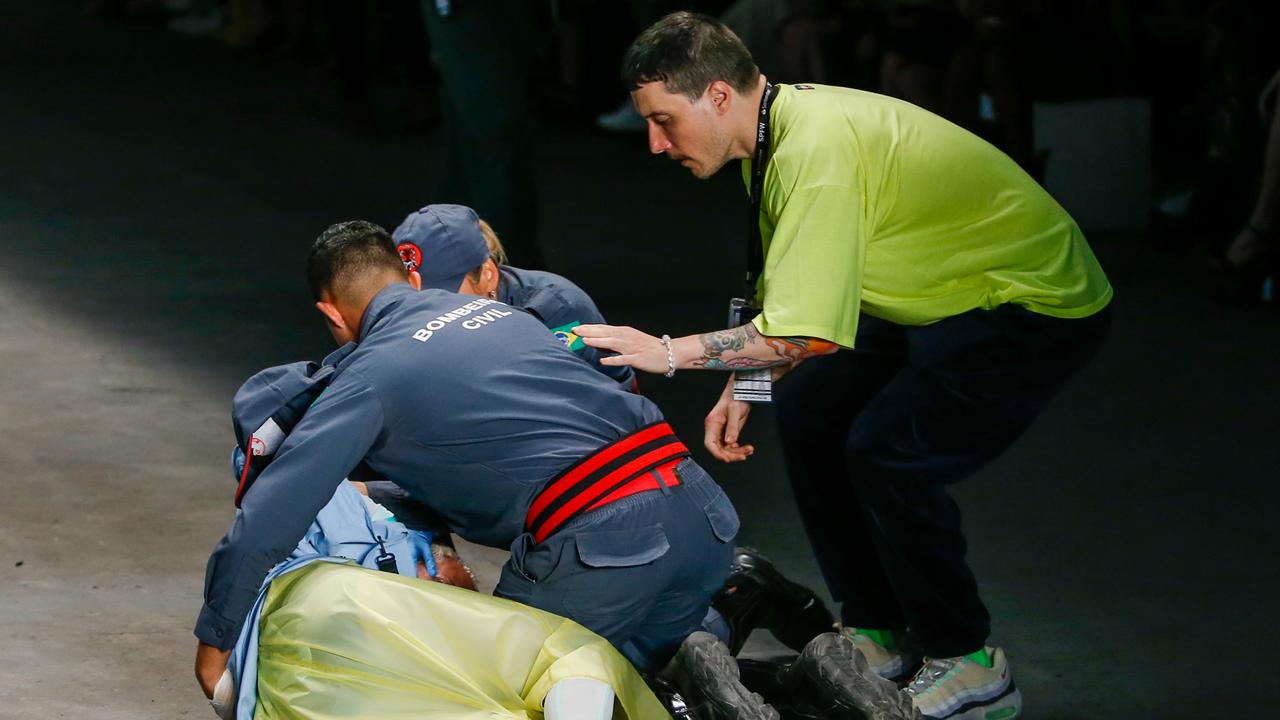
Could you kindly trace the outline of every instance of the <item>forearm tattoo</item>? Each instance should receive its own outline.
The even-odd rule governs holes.
[[[725,352],[740,352],[760,336],[753,324],[748,323],[740,327],[702,334],[700,340],[704,348],[702,357],[694,362],[695,366],[711,369],[745,369],[770,366],[774,363],[747,357],[727,360],[721,359]]]
[[[811,357],[834,353],[838,348],[837,344],[817,338],[797,336],[798,337],[765,337],[766,344],[775,350],[779,356],[787,358],[792,365]]]
[[[762,336],[751,322],[740,327],[702,334],[700,340],[704,348],[702,356],[693,362],[694,366],[707,369],[730,370],[751,369],[796,364],[810,357],[833,353],[839,348],[836,344],[822,339],[805,337],[778,337]]]

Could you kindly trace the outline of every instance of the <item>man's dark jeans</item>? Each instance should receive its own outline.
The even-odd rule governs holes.
[[[1058,390],[1099,351],[1110,329],[1110,308],[1084,319],[1056,319],[1007,304],[993,311],[976,310],[926,326],[903,326],[862,315],[854,349],[807,361],[780,381],[775,391],[777,416],[792,486],[829,589],[841,603],[845,625],[879,629],[908,629],[920,650],[933,657],[956,657],[982,648],[990,631],[990,619],[965,558],[966,548],[959,509],[945,487],[969,476],[1011,446]]]

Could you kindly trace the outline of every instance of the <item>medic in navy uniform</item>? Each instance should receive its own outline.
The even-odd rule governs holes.
[[[525,310],[539,319],[572,351],[598,370],[629,389],[635,390],[635,373],[629,366],[606,366],[600,364],[601,351],[585,344],[573,331],[579,324],[605,323],[602,315],[586,292],[564,277],[545,271],[519,269],[506,264],[505,252],[497,235],[470,207],[435,203],[412,213],[393,231],[393,237],[407,270],[419,272],[423,287],[486,297]]]
[[[198,636],[197,676],[210,692],[267,572],[291,550],[344,477],[362,461],[434,508],[456,533],[473,542],[512,550],[494,593],[575,620],[608,639],[642,670],[657,668],[702,621],[713,593],[725,582],[739,521],[727,496],[690,457],[652,402],[623,388],[574,356],[533,316],[497,301],[436,290],[415,291],[421,277],[406,272],[391,238],[377,225],[358,221],[334,225],[317,239],[307,263],[316,304],[341,348],[324,361],[337,368],[331,382],[288,435],[243,498],[232,525],[208,561],[203,608],[194,632]]]

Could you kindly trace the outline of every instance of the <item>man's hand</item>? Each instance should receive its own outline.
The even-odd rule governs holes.
[[[668,361],[667,348],[660,339],[630,327],[598,324],[586,324],[575,327],[573,331],[589,346],[619,354],[612,356],[605,356],[600,359],[601,365],[620,366],[628,365],[638,370],[653,373],[666,373],[668,369]]]
[[[750,403],[733,399],[734,376],[730,375],[719,400],[704,420],[704,444],[713,457],[727,463],[744,461],[754,453],[754,445],[740,445],[738,439],[750,411]]]
[[[214,694],[214,690],[226,667],[231,650],[220,650],[198,640],[198,645],[195,666],[195,672],[197,680],[206,697],[212,699]]]

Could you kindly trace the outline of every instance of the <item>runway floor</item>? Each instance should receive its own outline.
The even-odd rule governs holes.
[[[301,261],[312,238],[331,221],[363,217],[391,227],[426,200],[434,157],[430,137],[351,138],[336,132],[334,89],[323,79],[149,27],[83,19],[75,2],[9,3],[0,18],[0,442],[0,464],[9,479],[0,504],[0,718],[212,717],[190,673],[205,558],[231,518],[229,401],[240,381],[261,366],[323,355],[330,342],[307,297]],[[1280,713],[1280,684],[1273,679],[1278,565],[1276,482],[1280,475],[1280,335],[1275,308],[1230,309],[1210,303],[1202,260],[1160,250],[1158,239],[1098,236],[1095,244],[1117,289],[1117,322],[1112,342],[1006,456],[955,490],[966,513],[972,560],[995,619],[994,641],[1007,649],[1031,719],[1264,717]],[[718,326],[740,274],[744,192],[731,171],[705,184],[646,152],[642,138],[605,136],[575,127],[547,127],[536,145],[542,241],[552,266],[590,291],[611,320],[674,336]],[[816,587],[821,583],[788,491],[770,413],[762,411],[749,423],[758,456],[731,468],[700,456],[739,506],[743,541],[762,549],[792,575]],[[719,388],[718,375],[644,377],[643,388],[692,442]],[[501,552],[473,550],[491,585]]]

